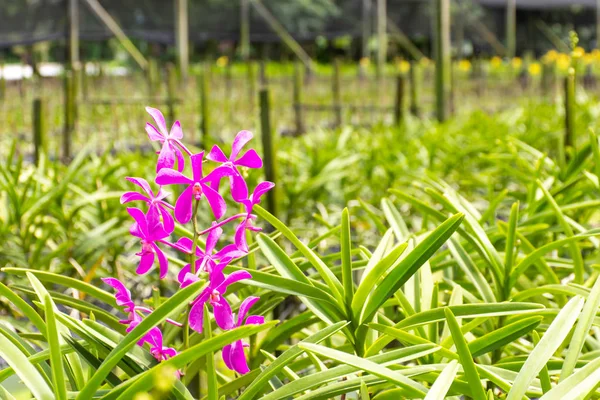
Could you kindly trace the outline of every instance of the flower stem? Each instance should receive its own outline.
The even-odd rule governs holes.
[[[198,235],[197,228],[197,216],[199,204],[199,200],[196,200],[194,206],[192,217],[193,230],[194,234],[192,245],[192,250],[190,260],[190,272],[195,275],[196,271],[196,255]],[[188,349],[189,347],[190,330],[189,327],[189,316],[191,308],[190,304],[186,313],[183,329],[183,333],[184,349]]]
[[[196,233],[201,236],[206,234],[217,228],[218,228],[226,224],[235,219],[247,217],[247,213],[241,213],[236,215],[229,217],[222,221],[218,223],[211,226],[211,227],[199,232]],[[252,214],[251,217],[255,217]]]

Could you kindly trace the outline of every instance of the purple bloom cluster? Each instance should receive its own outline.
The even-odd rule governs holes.
[[[241,168],[262,168],[262,160],[253,148],[242,154],[242,149],[252,138],[252,133],[245,131],[239,132],[233,142],[231,154],[228,158],[216,144],[205,158],[204,151],[194,155],[181,141],[183,134],[179,121],[175,122],[169,132],[162,113],[157,109],[146,107],[147,111],[154,120],[156,126],[147,122],[146,131],[151,141],[159,141],[162,145],[157,162],[155,182],[160,187],[154,192],[145,179],[128,177],[127,180],[140,188],[141,192],[125,192],[121,198],[122,204],[138,201],[144,202],[146,211],[133,207],[126,209],[134,221],[129,233],[140,239],[141,251],[136,253],[140,258],[136,273],[145,275],[157,262],[161,280],[167,276],[169,268],[168,260],[161,247],[167,246],[188,255],[193,262],[183,267],[177,276],[181,288],[201,279],[200,275],[209,281],[207,287],[190,305],[188,325],[198,333],[202,333],[205,304],[211,307],[217,326],[225,331],[246,324],[263,324],[265,319],[260,316],[247,316],[250,309],[260,298],[248,296],[240,305],[236,318],[225,296],[229,285],[252,277],[248,271],[236,271],[229,275],[224,274],[225,267],[233,260],[245,256],[248,252],[245,232],[261,230],[251,224],[256,217],[252,213],[253,206],[259,203],[262,196],[275,186],[270,182],[261,182],[250,195]],[[167,241],[173,233],[176,221],[181,224],[186,224],[196,217],[198,201],[206,200],[215,219],[211,226],[195,235],[206,236],[204,250],[191,239],[184,236],[175,242]],[[117,303],[129,317],[121,322],[128,325],[127,332],[131,331],[142,319],[144,314],[153,312],[149,308],[137,306],[132,300],[130,291],[116,278],[103,278],[104,282],[114,288]],[[245,344],[240,340],[224,347],[222,352],[224,361],[228,368],[244,375],[249,371],[244,351]],[[139,345],[149,344],[151,354],[160,362],[177,354],[175,349],[163,346],[162,332],[156,326],[140,340]],[[226,203],[219,191],[223,178],[228,178],[231,197],[233,201],[243,206],[244,212],[223,219],[227,210]],[[236,222],[234,241],[219,248],[219,240],[223,233],[222,226]],[[164,185],[181,185],[185,188],[172,206],[165,200],[170,194],[162,190]],[[204,161],[211,161],[219,164],[205,175],[203,169]],[[192,176],[183,175],[187,157],[190,161]],[[167,322],[181,327],[183,324],[168,319]]]

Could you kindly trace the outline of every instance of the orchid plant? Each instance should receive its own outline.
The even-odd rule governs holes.
[[[144,209],[132,207],[126,209],[135,222],[131,225],[130,234],[140,239],[139,263],[136,272],[145,275],[158,263],[159,279],[169,279],[169,264],[163,249],[168,248],[186,255],[190,261],[175,275],[181,288],[202,279],[207,281],[206,289],[190,304],[187,320],[182,323],[167,318],[170,324],[203,333],[204,318],[211,318],[203,312],[206,304],[211,306],[215,321],[220,329],[229,330],[244,324],[264,324],[264,318],[257,316],[246,317],[250,309],[260,298],[252,296],[241,302],[237,319],[225,295],[233,283],[253,278],[248,271],[236,271],[229,275],[224,274],[224,269],[232,260],[244,257],[248,252],[246,237],[247,232],[261,230],[250,223],[256,218],[252,213],[253,206],[259,203],[262,196],[275,186],[270,182],[260,182],[250,196],[244,173],[244,168],[262,168],[262,159],[253,148],[240,155],[241,150],[253,137],[250,131],[239,131],[233,142],[231,155],[228,159],[221,148],[215,144],[206,158],[203,151],[195,154],[182,143],[183,133],[180,123],[176,120],[168,132],[164,116],[157,108],[145,108],[156,124],[146,123],[146,131],[150,140],[162,142],[162,147],[159,151],[154,182],[159,186],[155,192],[145,179],[137,177],[125,178],[130,182],[139,187],[143,193],[132,191],[124,193],[121,198],[121,203],[144,202]],[[136,306],[127,287],[116,278],[104,278],[103,281],[114,289],[117,303],[128,316],[119,322],[128,325],[127,332],[131,331],[152,310],[146,307]],[[138,345],[150,344],[150,353],[160,362],[177,355],[176,349],[163,346],[162,331],[155,326],[141,338]],[[249,372],[244,349],[248,345],[239,340],[223,348],[223,359],[228,368],[241,374]],[[243,208],[245,212],[223,219],[227,210],[226,202],[221,193],[223,178],[228,178],[231,199]],[[205,198],[215,219],[208,229],[198,231],[197,220],[201,200]],[[192,223],[194,238],[183,237],[171,242],[176,221],[181,224]],[[224,225],[237,223],[233,243],[219,245]],[[166,200],[171,194],[163,190],[164,185],[179,185],[185,187],[173,205]],[[208,174],[203,173],[208,160],[219,164]],[[187,157],[193,174],[191,178],[183,174]],[[204,250],[199,246],[200,236],[206,236]],[[184,339],[189,338],[184,331]]]

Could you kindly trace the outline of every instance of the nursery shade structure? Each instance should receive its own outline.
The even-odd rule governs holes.
[[[116,36],[89,6],[91,2],[98,3],[130,39],[169,45],[178,45],[184,53],[186,49],[185,37],[189,40],[190,46],[203,45],[209,41],[228,41],[232,43],[258,43],[281,42],[282,38],[257,10],[252,0],[23,0],[0,2],[0,49],[17,45],[29,45],[43,41],[63,41],[69,37],[69,2],[77,3],[79,41],[101,41]],[[367,45],[368,38],[377,35],[377,18],[378,0],[310,0],[301,2],[290,0],[260,0],[260,2],[293,39],[303,44],[314,44],[317,37],[332,39],[348,37]],[[385,7],[389,39],[392,44],[400,35],[404,35],[425,52],[430,46],[433,11],[431,0],[379,0]],[[547,22],[572,23],[577,27],[584,25],[596,26],[595,14],[587,11],[596,8],[596,0],[514,0],[517,12],[516,23],[518,31],[526,31],[527,20],[541,18]],[[505,38],[505,22],[508,0],[453,0],[453,5],[462,5],[465,23],[464,38],[481,47],[490,46],[481,39],[481,32],[471,28],[474,20],[502,42]],[[536,34],[537,38],[528,38],[527,48],[535,48],[533,40],[544,41]],[[176,11],[186,9],[187,18],[179,18]],[[522,44],[522,33],[517,32],[517,43]],[[244,46],[245,56],[249,50]]]

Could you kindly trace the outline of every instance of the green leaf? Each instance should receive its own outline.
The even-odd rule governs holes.
[[[31,392],[34,397],[39,400],[52,400],[55,398],[52,390],[47,384],[40,374],[29,360],[27,356],[20,351],[6,336],[0,333],[0,355],[12,368]]]
[[[339,304],[343,304],[344,300],[342,296],[343,288],[337,277],[333,274],[329,268],[311,249],[298,239],[292,231],[282,222],[258,205],[256,205],[253,210],[256,214],[268,222],[285,236],[308,260],[319,273],[332,292],[333,296],[338,300]]]
[[[406,240],[410,234],[405,222],[395,206],[389,198],[382,198],[381,203],[382,209],[387,220],[390,225],[391,226],[398,241],[402,242]]]
[[[446,395],[450,388],[458,371],[458,360],[453,360],[449,363],[448,363],[444,369],[429,390],[424,400],[444,400],[446,397]]]
[[[586,301],[575,329],[570,341],[569,347],[561,372],[559,382],[563,380],[572,374],[591,327],[598,308],[600,305],[600,279],[596,277],[596,281]]]
[[[280,355],[277,359],[264,369],[242,393],[237,400],[248,400],[253,399],[262,390],[269,380],[269,379],[280,371],[289,363],[303,353],[303,350],[298,347],[298,344],[292,346]],[[318,343],[328,338],[348,325],[349,323],[345,321],[340,321],[317,332],[308,337],[299,343]]]
[[[427,388],[415,381],[405,376],[380,365],[374,362],[337,350],[328,348],[320,345],[307,343],[302,343],[298,346],[304,350],[309,351],[334,360],[354,367],[380,377],[407,390],[410,395],[416,397],[426,396]]]
[[[544,318],[540,316],[535,316],[533,317],[529,317],[501,327],[474,340],[469,343],[469,349],[471,352],[473,357],[477,357],[494,350],[514,341],[523,336],[537,327]]]
[[[553,400],[574,399],[587,399],[590,393],[596,389],[600,380],[600,358],[597,358],[590,362],[562,381],[556,386],[542,396],[539,400]]]
[[[390,297],[446,242],[446,241],[460,225],[464,217],[464,214],[456,214],[445,221],[432,232],[407,255],[401,261],[383,280],[379,286],[375,289],[362,313],[360,320],[361,324],[372,319],[373,315],[377,312],[383,303]]]
[[[187,287],[180,290],[162,304],[149,315],[140,322],[110,353],[96,372],[88,381],[86,385],[82,388],[77,397],[78,400],[85,400],[91,398],[102,383],[108,374],[118,363],[128,351],[133,346],[138,342],[145,333],[162,322],[171,315],[176,315],[184,308],[195,298],[197,297],[204,288],[205,282],[201,281],[194,283]]]
[[[218,389],[217,374],[214,359],[214,351],[208,351],[206,355],[207,391],[207,400],[218,400]],[[212,329],[211,325],[210,318],[206,317],[208,318],[204,318],[203,325],[203,329],[205,336],[206,341],[212,339]],[[207,316],[209,315],[208,305],[205,302],[204,307],[204,315]]]
[[[573,325],[577,319],[584,302],[583,297],[575,296],[565,305],[556,317],[538,344],[529,355],[527,359],[516,378],[510,391],[507,396],[507,400],[520,400],[526,392],[530,384],[568,335]]]
[[[407,247],[408,243],[403,243],[398,245],[383,258],[372,267],[365,271],[360,283],[352,300],[351,307],[355,320],[358,320],[367,302],[368,297],[379,281],[383,274],[392,268],[395,268],[401,260],[401,256]]]
[[[458,353],[465,377],[471,388],[471,397],[475,400],[487,400],[485,392],[467,343],[463,336],[459,323],[448,306],[444,308],[445,315],[449,329]]]
[[[342,212],[340,242],[342,258],[341,256],[342,281],[344,290],[345,304],[345,309],[350,310],[354,292],[353,272],[352,270],[351,241],[350,218],[347,207]]]
[[[55,313],[54,305],[48,293],[43,298],[44,309],[46,314],[47,335],[50,354],[54,394],[58,400],[65,400],[67,397],[67,391],[65,378],[63,368],[63,362],[59,339],[59,335]]]

